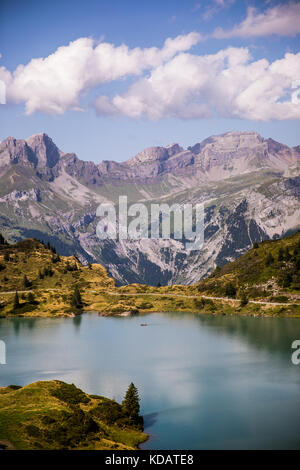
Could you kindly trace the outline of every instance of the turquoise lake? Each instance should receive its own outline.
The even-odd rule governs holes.
[[[7,354],[6,365],[0,365],[0,387],[12,384],[24,385],[39,380],[59,379],[74,384],[89,393],[103,395],[121,401],[129,384],[132,380],[138,388],[141,398],[141,410],[145,420],[145,430],[151,438],[140,447],[147,449],[300,449],[300,365],[293,365],[291,343],[300,337],[300,319],[287,319],[222,316],[205,316],[194,314],[162,313],[126,318],[104,318],[92,312],[75,318],[47,319],[10,318],[0,320],[0,339],[5,341]],[[141,327],[141,322],[146,322],[147,326]]]

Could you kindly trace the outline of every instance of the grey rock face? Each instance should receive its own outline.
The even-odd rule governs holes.
[[[13,164],[20,164],[24,166],[35,166],[37,163],[37,158],[31,148],[27,145],[26,141],[22,140],[18,140],[12,137],[9,137],[0,143],[0,167],[1,167]]]
[[[52,168],[58,163],[60,156],[60,151],[53,142],[51,138],[49,138],[47,134],[43,133],[41,134],[37,134],[32,136],[26,140],[27,144],[31,148],[37,159],[36,166],[41,167],[45,167]]]
[[[26,140],[19,140],[9,137],[0,143],[0,230],[12,241],[29,235],[53,243],[61,253],[69,255],[75,252],[83,260],[103,263],[119,283],[138,282],[154,284],[160,283],[193,283],[205,276],[217,265],[222,265],[242,254],[256,241],[283,236],[286,232],[300,228],[300,146],[290,148],[271,139],[264,139],[255,132],[230,132],[219,136],[212,136],[184,150],[178,143],[163,147],[149,147],[126,162],[103,161],[99,164],[80,160],[76,155],[61,152],[46,134],[38,134]],[[97,218],[96,209],[100,202],[107,201],[117,202],[119,195],[127,195],[129,202],[143,202],[149,207],[151,203],[183,204],[200,202],[205,204],[205,241],[201,251],[187,252],[181,240],[114,240],[100,241],[96,235]]]

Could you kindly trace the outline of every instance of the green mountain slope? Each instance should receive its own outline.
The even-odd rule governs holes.
[[[198,283],[198,291],[219,295],[223,295],[230,294],[230,288],[229,284],[233,286],[237,293],[230,296],[233,296],[244,293],[250,298],[262,298],[283,295],[293,298],[300,297],[300,230],[296,233],[279,240],[269,240],[254,244],[252,249],[234,261],[222,267],[215,270],[210,277]]]

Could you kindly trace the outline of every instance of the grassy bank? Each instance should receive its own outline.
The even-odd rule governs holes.
[[[136,449],[139,444],[147,439],[147,435],[142,432],[142,426],[133,424],[125,414],[121,406],[113,400],[94,395],[89,395],[74,386],[57,380],[36,382],[21,388],[16,386],[4,387],[0,388],[0,444],[9,449],[91,449],[95,450],[112,449],[119,450]]]

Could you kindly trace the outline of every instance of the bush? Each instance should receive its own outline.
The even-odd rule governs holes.
[[[198,299],[194,299],[194,304],[196,308],[200,309],[204,308],[206,303],[205,299],[201,298],[200,300]]]
[[[274,262],[274,258],[271,253],[269,253],[266,258],[265,263],[265,264],[267,267],[273,264]]]
[[[35,437],[36,438],[40,436],[40,430],[37,426],[33,425],[27,425],[25,429],[26,429],[27,434],[31,437]]]
[[[24,275],[23,280],[23,287],[24,289],[28,288],[32,286],[32,282],[28,279],[26,275]]]
[[[59,388],[55,389],[51,391],[51,395],[66,403],[70,405],[75,405],[81,403],[88,403],[90,400],[84,393],[73,384],[68,384],[61,382],[59,382]]]
[[[121,405],[116,402],[110,400],[106,400],[101,403],[94,409],[92,411],[92,415],[109,425],[111,425],[118,422],[124,418],[124,415],[123,410]]]
[[[289,301],[288,297],[287,297],[283,295],[279,295],[277,296],[272,296],[270,300],[275,302],[284,303]]]
[[[246,306],[248,303],[248,299],[245,293],[243,292],[241,296],[241,304],[240,302],[241,307]]]
[[[225,295],[228,297],[235,297],[236,295],[237,290],[233,283],[229,282],[225,287]]]
[[[137,308],[144,309],[149,309],[153,308],[153,304],[149,302],[143,302],[137,306],[139,307]]]
[[[29,292],[27,298],[27,299],[30,304],[34,304],[36,303],[34,294],[32,293],[34,292]]]

